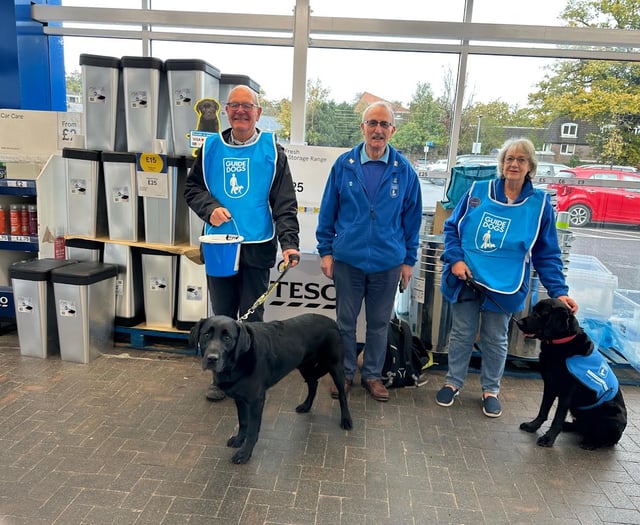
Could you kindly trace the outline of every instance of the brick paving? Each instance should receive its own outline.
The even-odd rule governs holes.
[[[535,446],[535,436],[518,430],[519,423],[535,416],[541,395],[541,381],[531,376],[505,376],[502,389],[503,417],[491,420],[481,413],[478,374],[470,374],[468,384],[451,408],[438,407],[433,400],[445,372],[433,370],[428,384],[418,389],[393,390],[389,403],[375,402],[358,385],[349,395],[355,430],[346,433],[338,427],[339,403],[329,397],[327,376],[310,414],[296,414],[294,408],[304,397],[306,388],[296,371],[268,392],[261,435],[249,464],[237,466],[229,461],[233,451],[224,445],[236,425],[235,405],[229,400],[213,404],[203,397],[210,379],[195,356],[132,349],[121,345],[87,365],[61,361],[58,356],[45,359],[20,356],[16,334],[0,335],[0,525],[75,524],[332,524],[356,525],[469,524],[561,524],[640,523],[640,387],[623,385],[630,422],[622,441],[615,448],[590,452],[579,449],[574,436],[562,433],[551,450]]]

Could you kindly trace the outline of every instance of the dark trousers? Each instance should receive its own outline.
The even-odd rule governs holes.
[[[207,276],[213,311],[215,315],[224,315],[236,319],[244,315],[260,296],[268,290],[270,270],[241,265],[237,274],[229,277],[217,277]],[[253,314],[248,317],[247,321],[263,321],[264,313],[264,305],[260,305]]]

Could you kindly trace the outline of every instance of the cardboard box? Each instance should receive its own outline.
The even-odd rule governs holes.
[[[436,203],[436,208],[433,221],[432,231],[431,233],[435,235],[439,235],[443,234],[443,227],[445,220],[451,216],[453,209],[447,209],[443,208],[441,200]]]

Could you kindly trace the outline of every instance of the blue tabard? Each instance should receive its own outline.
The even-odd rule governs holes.
[[[275,176],[277,156],[275,135],[271,133],[261,132],[257,140],[249,145],[233,145],[225,143],[220,134],[209,136],[203,145],[203,172],[205,182],[210,193],[226,208],[230,211],[234,220],[215,227],[206,222],[204,234],[241,234],[244,243],[264,242],[273,238],[275,231],[269,201],[269,194]]]
[[[475,280],[491,291],[504,294],[512,294],[517,292],[523,284],[526,267],[529,262],[532,247],[537,238],[542,218],[545,201],[543,192],[537,191],[522,201],[514,204],[501,203],[492,197],[494,181],[477,181],[470,187],[466,214],[457,224],[463,250],[465,255],[464,260],[470,269]]]
[[[567,368],[572,375],[586,387],[595,392],[597,399],[595,404],[577,408],[581,409],[588,409],[593,408],[606,401],[613,399],[617,393],[619,388],[619,383],[617,378],[600,352],[594,349],[592,353],[587,356],[579,355],[570,357],[566,359]]]

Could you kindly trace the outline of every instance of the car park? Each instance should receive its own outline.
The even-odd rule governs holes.
[[[548,187],[556,191],[556,210],[569,212],[569,221],[571,226],[585,226],[591,223],[614,223],[630,225],[640,225],[640,188],[638,184],[630,185],[629,183],[640,183],[640,174],[622,170],[579,167],[561,171],[559,177],[560,183],[549,184]],[[611,181],[603,186],[590,186],[586,180],[583,184],[564,184],[562,178],[571,179],[584,179],[596,181]]]

